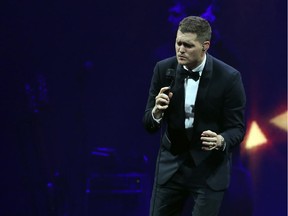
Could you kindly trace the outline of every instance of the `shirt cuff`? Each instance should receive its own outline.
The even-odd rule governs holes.
[[[217,147],[216,150],[223,151],[227,150],[226,149],[226,142],[223,136],[221,134],[222,139],[221,137],[221,147]]]
[[[224,151],[225,151],[226,147],[226,142],[224,140],[223,145],[221,150]]]
[[[153,120],[157,122],[159,125],[162,119],[163,115],[162,116],[161,118],[157,119],[154,117],[153,113],[151,113]]]

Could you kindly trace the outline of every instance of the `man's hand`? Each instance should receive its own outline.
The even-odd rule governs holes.
[[[162,117],[164,111],[168,108],[170,101],[171,97],[172,99],[173,93],[169,91],[170,87],[163,87],[155,98],[155,105],[152,111],[154,118],[158,119]],[[168,94],[164,92],[170,92]]]
[[[214,149],[218,150],[223,148],[223,141],[222,143],[223,137],[220,135],[216,135],[218,134],[210,130],[206,130],[208,131],[203,131],[200,138],[202,142],[203,147],[201,148],[204,150],[209,151]]]

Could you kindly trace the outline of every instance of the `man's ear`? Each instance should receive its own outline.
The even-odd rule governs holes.
[[[201,50],[206,51],[209,49],[210,45],[210,41],[205,41],[202,46],[204,48]]]

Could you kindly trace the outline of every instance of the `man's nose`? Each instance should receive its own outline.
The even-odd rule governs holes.
[[[183,45],[180,45],[179,47],[179,51],[180,53],[184,53],[185,51],[185,49]]]

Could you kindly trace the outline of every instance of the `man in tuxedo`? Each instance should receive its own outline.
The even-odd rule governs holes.
[[[158,62],[155,66],[144,116],[143,121],[145,128],[152,133],[165,126],[165,130],[161,134],[161,143],[157,159],[156,170],[150,209],[150,216],[178,216],[182,213],[187,200],[192,200],[193,204],[191,208],[192,216],[217,216],[225,190],[228,188],[230,179],[231,155],[233,147],[239,145],[243,139],[245,134],[244,112],[246,99],[240,73],[236,69],[208,54],[212,31],[209,22],[201,17],[190,16],[183,19],[179,24],[175,43],[176,55]]]

